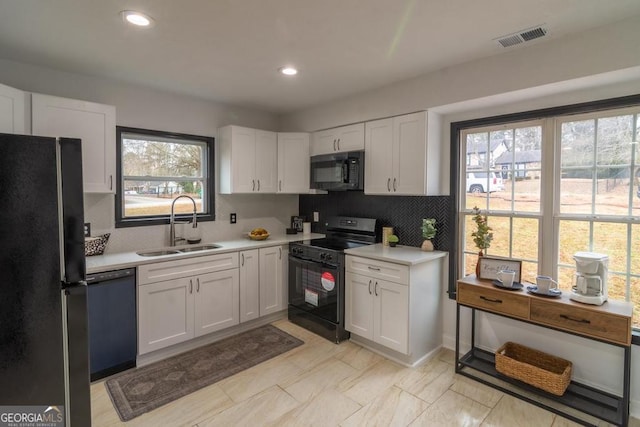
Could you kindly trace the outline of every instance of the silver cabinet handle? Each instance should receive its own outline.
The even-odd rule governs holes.
[[[378,283],[376,280],[374,288],[374,292],[375,296],[378,296],[378,292],[377,291],[378,287]]]
[[[388,178],[387,186],[388,188],[389,193],[391,190],[390,184],[391,182],[391,178]]]
[[[196,279],[197,283],[197,288],[196,288],[198,293],[199,293],[200,287],[200,283],[199,278]]]
[[[279,183],[279,191],[282,191],[282,180],[280,180]]]
[[[333,150],[336,151],[336,144],[337,140],[335,138],[333,141]]]
[[[260,181],[258,178],[257,183],[257,191],[260,191]]]
[[[371,296],[372,293],[371,287],[372,281],[373,280],[369,280],[368,287],[368,291]]]
[[[393,183],[393,188],[394,192],[397,191],[396,184],[396,179],[394,176]]]
[[[252,191],[255,191],[255,180],[252,180]]]
[[[282,259],[282,249],[281,247],[277,248],[279,249],[279,259]]]
[[[337,143],[337,148],[339,152],[340,149],[340,144],[339,146],[340,142],[340,138],[338,138]]]
[[[113,175],[110,175],[109,178],[109,189],[112,190],[113,188]]]
[[[241,254],[241,264],[243,267],[245,262],[244,255],[245,254]]]
[[[375,271],[380,271],[380,268],[376,267],[368,266],[368,269]]]
[[[193,292],[193,282],[191,278],[190,280],[189,293],[192,294]]]

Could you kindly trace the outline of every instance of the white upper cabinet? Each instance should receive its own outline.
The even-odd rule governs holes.
[[[28,95],[26,92],[4,85],[0,84],[0,133],[21,134],[29,134],[27,115]]]
[[[310,137],[308,133],[278,133],[278,193],[291,193],[296,194],[309,192],[310,176],[310,161],[309,157],[310,149]]]
[[[219,129],[218,133],[219,143],[219,161],[220,193],[224,194],[241,193],[275,193],[277,189],[278,170],[277,165],[277,133],[236,126],[227,126]]]
[[[311,145],[311,155],[317,155],[334,153],[339,152],[360,151],[365,149],[365,140],[364,123],[358,123],[356,124],[320,131],[313,133],[313,139]]]
[[[84,101],[39,94],[32,94],[32,134],[42,136],[78,138],[82,140],[83,174],[84,191],[88,193],[113,193],[115,189],[115,166],[116,162],[115,143],[115,123],[116,111],[114,106],[100,104]]]
[[[365,152],[365,193],[381,195],[440,195],[438,182],[441,160],[439,154],[439,141],[428,141],[427,134],[427,111],[410,114],[366,123]]]

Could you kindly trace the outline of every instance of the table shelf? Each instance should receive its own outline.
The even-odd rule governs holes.
[[[596,425],[600,419],[619,426],[628,426],[629,416],[631,352],[631,326],[632,304],[613,300],[601,306],[586,306],[564,298],[552,300],[544,299],[521,292],[508,291],[495,288],[491,284],[471,276],[458,281],[456,312],[456,373],[468,377],[584,425]],[[622,396],[618,396],[572,380],[563,396],[557,396],[500,373],[495,369],[495,355],[476,346],[476,311],[491,313],[513,320],[567,333],[622,348],[624,352],[624,361],[621,367],[623,378]],[[460,312],[462,308],[471,310],[471,350],[460,356]],[[608,320],[599,328],[588,329],[565,322],[566,318],[586,318],[585,323],[599,324],[598,319]],[[552,314],[540,317],[537,311],[541,307]]]
[[[618,425],[622,424],[622,412],[624,405],[623,398],[607,393],[577,382],[572,381],[563,396],[556,396],[518,380],[501,374],[495,369],[495,354],[486,351],[475,347],[458,360],[458,373],[489,385],[511,395],[514,395],[536,405],[556,413],[571,417],[574,421],[588,425],[590,424],[559,409],[560,405],[575,409],[581,412]],[[500,381],[507,384],[494,383],[473,374],[470,370],[474,370]],[[534,399],[521,394],[506,386],[506,384],[514,385],[519,389],[541,399]]]

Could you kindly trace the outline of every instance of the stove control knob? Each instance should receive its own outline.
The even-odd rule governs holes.
[[[319,256],[321,260],[325,260],[327,256],[327,254],[323,252],[321,252]]]
[[[326,254],[324,259],[326,260],[324,261],[331,261],[333,257],[332,256],[331,254]]]

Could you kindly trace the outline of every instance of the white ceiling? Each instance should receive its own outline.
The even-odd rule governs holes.
[[[278,113],[287,113],[479,58],[508,52],[612,23],[640,14],[640,0],[253,0],[0,0],[0,57],[61,70],[114,79],[208,99]],[[503,48],[493,39],[542,24],[549,30],[546,37],[515,47]],[[153,17],[156,23],[152,28],[142,30],[125,25],[118,14],[122,10],[139,10]],[[286,78],[277,73],[278,68],[289,63],[301,69],[298,77]]]

